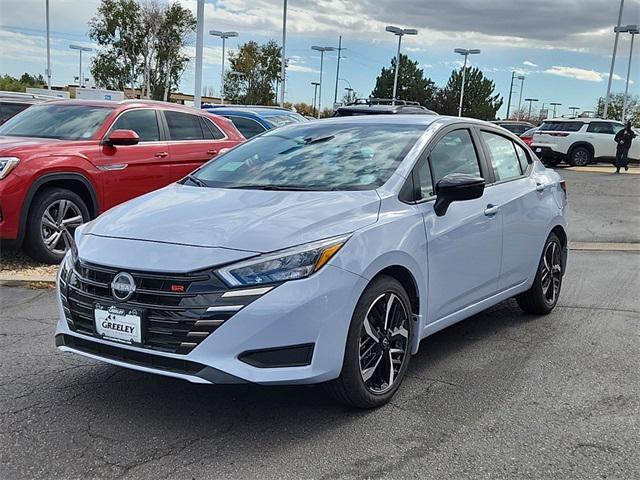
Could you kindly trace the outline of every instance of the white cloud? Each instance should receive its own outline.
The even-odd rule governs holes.
[[[543,71],[543,73],[564,77],[573,78],[578,80],[594,82],[602,82],[605,75],[600,72],[593,70],[584,69],[576,67],[558,66],[552,66],[552,67]]]
[[[522,61],[523,65],[530,67],[538,67],[538,65],[528,60]]]

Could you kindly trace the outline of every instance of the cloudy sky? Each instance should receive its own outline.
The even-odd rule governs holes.
[[[525,75],[524,97],[538,98],[542,102],[561,102],[561,114],[570,106],[591,110],[597,98],[605,94],[613,42],[612,28],[617,19],[619,0],[289,0],[287,55],[290,59],[287,90],[287,100],[311,102],[313,92],[310,82],[318,80],[320,57],[309,48],[313,45],[337,46],[339,35],[343,35],[344,57],[341,67],[339,89],[340,95],[349,84],[365,97],[372,91],[376,76],[395,54],[396,39],[383,28],[389,24],[418,29],[419,35],[403,39],[403,51],[419,62],[428,76],[442,86],[459,60],[452,50],[457,47],[481,48],[482,54],[471,58],[495,82],[506,103],[512,70]],[[45,0],[0,0],[0,74],[45,73]],[[237,30],[241,35],[230,47],[249,40],[281,39],[282,0],[205,0],[205,29]],[[51,12],[53,84],[58,85],[71,83],[78,67],[77,53],[68,49],[69,43],[91,44],[87,36],[87,23],[94,14],[100,0],[50,0]],[[205,36],[204,85],[219,89],[221,48],[219,39]],[[623,91],[630,44],[629,35],[622,35],[620,43],[613,84],[613,91]],[[336,61],[335,54],[326,54],[323,104],[328,107],[333,100]],[[622,24],[640,24],[640,0],[626,0]],[[632,93],[640,95],[640,57],[634,54],[636,65],[631,74],[637,80],[629,87]],[[181,89],[186,92],[193,91],[193,68],[184,73]],[[196,0],[179,0],[195,13]]]

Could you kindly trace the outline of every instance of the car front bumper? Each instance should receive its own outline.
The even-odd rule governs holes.
[[[367,283],[364,278],[332,265],[327,266],[309,278],[281,284],[236,313],[187,354],[168,353],[146,348],[117,343],[75,331],[70,328],[63,307],[60,290],[57,294],[59,320],[56,331],[56,345],[61,351],[71,352],[112,364],[141,371],[180,378],[195,383],[224,383],[297,384],[318,383],[334,379],[340,374],[349,326],[355,306]]]

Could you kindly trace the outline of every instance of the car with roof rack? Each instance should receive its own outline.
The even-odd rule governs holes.
[[[559,118],[545,120],[534,134],[531,144],[531,148],[546,165],[554,166],[564,161],[573,166],[586,166],[593,162],[602,161],[609,162],[616,158],[616,143],[613,138],[617,132],[624,128],[624,123],[615,120],[592,118]],[[640,142],[634,142],[629,152],[628,157],[633,160],[640,160]]]
[[[377,98],[363,98],[339,107],[335,109],[333,116],[338,117],[370,115],[395,114],[412,114],[437,115],[437,113],[423,106],[418,102],[402,100],[385,99]]]
[[[307,121],[305,117],[289,109],[275,106],[267,106],[255,105],[251,106],[235,105],[205,105],[203,109],[209,112],[230,119],[247,140],[266,131],[275,128],[294,123],[299,123]]]
[[[78,226],[120,203],[164,186],[182,178],[212,158],[242,142],[244,138],[229,120],[201,110],[163,102],[128,100],[118,102],[93,100],[52,100],[28,108],[0,125],[0,240],[19,244],[35,259],[48,263],[59,263],[69,246],[66,232],[72,233]]]

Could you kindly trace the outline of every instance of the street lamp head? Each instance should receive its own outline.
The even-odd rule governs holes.
[[[320,84],[321,83],[317,82],[313,81],[315,82],[311,82],[311,85],[315,86],[319,86]]]
[[[311,46],[312,50],[320,51],[321,52],[330,51],[334,51],[337,49],[334,47],[327,47],[315,46]]]
[[[210,35],[219,37],[225,39],[233,37],[237,37],[239,36],[238,32],[233,31],[225,32],[217,30],[210,30],[209,33]]]
[[[468,55],[470,50],[461,48],[456,48],[455,50],[454,48],[454,53],[457,53],[463,55]]]
[[[68,46],[70,49],[83,51],[88,52],[92,51],[92,48],[80,46],[81,45],[72,44]]]
[[[470,49],[469,52],[469,54],[480,54],[481,52],[481,50],[479,49]]]
[[[415,29],[404,29],[403,32],[406,35],[417,35],[418,33],[419,32]]]
[[[532,98],[525,98],[525,101],[532,102],[538,102],[539,100],[540,99]]]
[[[521,75],[520,75],[516,78],[519,80],[523,81],[525,80],[525,76]]]
[[[638,34],[639,32],[639,27],[636,23],[632,25],[623,25],[619,27],[614,27],[614,32],[621,33],[627,33]]]
[[[398,35],[402,35],[403,34],[403,30],[401,28],[394,26],[388,26],[384,29],[388,32],[394,33],[394,34]]]

